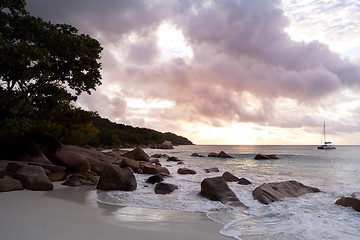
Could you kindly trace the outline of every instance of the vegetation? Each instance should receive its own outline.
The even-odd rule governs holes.
[[[127,125],[114,123],[108,120],[103,118],[98,117],[94,119],[94,126],[100,131],[98,135],[88,143],[94,145],[103,145],[116,146],[121,144],[125,145],[126,144],[134,145],[132,144],[159,144],[165,141],[171,141],[175,145],[190,145],[194,143],[183,137],[179,136],[172,133],[162,133],[151,129],[134,127]]]
[[[102,48],[99,42],[87,35],[79,34],[77,29],[67,24],[54,24],[32,16],[25,10],[26,0],[0,0],[0,133],[5,134],[11,133],[22,134],[33,128],[42,129],[52,134],[62,142],[68,144],[90,144],[115,146],[121,144],[149,144],[160,143],[165,140],[171,140],[175,144],[192,143],[172,134],[165,134],[149,129],[132,127],[113,123],[106,119],[102,119],[97,113],[86,111],[79,108],[75,108],[73,104],[82,92],[89,93],[101,84],[101,76],[100,72],[101,66],[99,62]]]
[[[40,128],[53,133],[59,139],[69,143],[84,142],[86,138],[95,136],[98,132],[91,123],[94,113],[84,111],[72,106],[82,92],[88,93],[101,83],[100,66],[99,60],[102,49],[99,42],[87,35],[79,34],[76,28],[66,24],[53,24],[32,16],[25,10],[25,0],[2,0],[0,4],[0,105],[0,129],[2,133],[22,133],[32,128]]]

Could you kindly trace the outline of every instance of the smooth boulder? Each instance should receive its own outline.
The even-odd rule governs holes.
[[[164,179],[163,175],[159,174],[152,176],[147,179],[146,182],[149,183],[153,184],[158,183],[164,181]]]
[[[240,179],[232,174],[233,173],[228,172],[224,172],[222,176],[223,179],[228,182],[238,182]]]
[[[45,191],[52,190],[53,186],[50,180],[47,176],[43,168],[39,166],[31,165],[26,165],[17,169],[14,175],[14,178],[20,180],[26,190],[27,189],[37,191]]]
[[[67,170],[74,172],[88,172],[90,169],[90,164],[87,158],[85,157],[81,154],[77,152],[72,151],[63,147],[59,149],[55,152],[55,154],[51,157],[51,161],[52,160],[60,165],[61,165],[65,166]]]
[[[204,169],[206,173],[216,172],[220,172],[218,168],[216,167],[212,167],[214,168],[210,168]]]
[[[252,193],[253,197],[263,204],[268,204],[279,200],[286,197],[298,197],[308,193],[315,193],[320,192],[319,188],[306,186],[299,182],[293,180],[291,181],[278,182],[270,183],[266,183],[254,189]]]
[[[136,178],[135,178],[134,174],[117,166],[116,166],[109,165],[105,167],[100,176],[99,183],[98,181],[97,189],[104,190],[117,190],[132,191],[136,190],[137,186]]]
[[[155,165],[151,163],[150,163],[145,162],[140,164],[140,173],[145,174],[170,174],[169,170],[165,167],[160,167],[162,166]]]
[[[238,184],[243,185],[248,185],[252,184],[250,181],[245,178],[240,178],[238,182]]]
[[[178,186],[173,184],[160,182],[161,183],[157,183],[155,187],[155,193],[158,194],[168,194],[172,192],[177,189],[178,189]]]
[[[142,148],[136,148],[124,154],[123,157],[124,157],[139,161],[144,161],[148,162],[150,161],[150,157],[146,154]]]
[[[185,168],[179,168],[177,171],[178,174],[186,175],[189,174],[196,174],[196,171],[191,169]]]
[[[214,201],[220,201],[221,203],[228,204],[232,206],[237,206],[247,208],[238,198],[235,194],[229,187],[225,180],[221,177],[216,177],[212,178],[205,178],[201,183],[201,191],[200,193],[202,196]]]
[[[21,182],[18,180],[7,177],[0,179],[0,192],[6,192],[20,190],[24,190],[24,188]]]

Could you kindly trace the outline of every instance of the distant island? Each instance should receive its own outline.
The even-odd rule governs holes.
[[[188,139],[170,132],[163,133],[158,131],[146,128],[134,127],[133,126],[115,123],[105,118],[95,117],[93,122],[94,127],[100,131],[93,139],[86,143],[93,146],[108,146],[131,145],[145,145],[160,144],[166,141],[171,141],[173,145],[193,145],[193,143]]]

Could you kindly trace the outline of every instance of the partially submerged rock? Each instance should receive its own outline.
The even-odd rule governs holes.
[[[216,167],[212,167],[214,168],[210,168],[204,169],[206,173],[216,172],[220,172],[218,168]]]
[[[205,197],[211,200],[216,201],[220,201],[221,203],[228,204],[232,206],[237,206],[247,208],[237,197],[234,192],[230,189],[225,180],[221,177],[215,177],[213,178],[205,178],[201,183],[201,190],[200,194]]]
[[[342,197],[336,201],[335,204],[347,207],[351,207],[355,210],[359,212],[360,212],[360,199],[351,197]]]
[[[206,157],[197,153],[194,153],[190,155],[193,157]]]
[[[233,173],[228,172],[224,172],[222,176],[223,179],[228,182],[238,182],[239,180],[240,179],[232,174]]]
[[[275,155],[269,155],[257,154],[254,158],[254,159],[259,160],[275,159],[280,159]]]
[[[121,167],[115,166],[110,165],[105,167],[100,176],[99,183],[98,181],[97,189],[106,190],[117,190],[132,191],[136,190],[137,184],[134,174],[129,171],[119,168]]]
[[[196,171],[192,169],[186,168],[179,168],[177,171],[177,173],[185,175],[188,174],[196,174]]]
[[[149,163],[145,162],[140,164],[140,173],[145,174],[170,174],[169,170],[165,167],[160,166]]]
[[[252,184],[250,181],[245,178],[240,178],[238,182],[238,184],[243,185],[248,185]]]
[[[149,183],[153,184],[158,183],[164,181],[164,179],[163,175],[159,174],[152,176],[147,179],[146,182]]]
[[[160,182],[161,183],[157,183],[155,187],[155,193],[158,194],[168,194],[172,192],[177,189],[178,189],[178,186],[173,184]]]
[[[252,194],[255,199],[264,204],[268,204],[279,200],[286,197],[298,197],[308,193],[316,193],[321,191],[318,188],[306,186],[301,183],[294,181],[289,181],[269,183],[265,183],[253,190]]]

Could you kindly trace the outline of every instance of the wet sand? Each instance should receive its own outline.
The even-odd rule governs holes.
[[[66,239],[81,240],[108,240],[112,239],[123,240],[182,240],[186,239],[209,240],[226,240],[233,239],[219,234],[222,225],[209,219],[202,213],[195,213],[173,210],[150,209],[135,207],[124,207],[100,203],[94,200],[97,190],[93,187],[67,187],[55,182],[53,191],[43,192],[29,191],[29,190],[0,193],[0,239],[13,240],[62,240]]]

